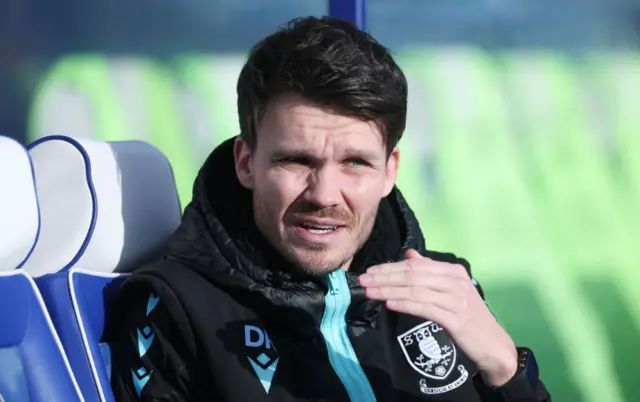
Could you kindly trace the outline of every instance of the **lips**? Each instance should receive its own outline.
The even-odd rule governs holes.
[[[312,233],[317,234],[325,234],[333,232],[339,228],[341,226],[331,225],[306,224],[304,223],[299,225],[300,226],[305,229]]]
[[[316,219],[313,218],[309,219],[304,219],[296,221],[293,225],[304,232],[314,235],[327,235],[332,234],[338,231],[346,226],[344,222],[338,220],[330,219]]]
[[[337,230],[337,229],[345,226],[345,223],[341,221],[333,219],[316,219],[312,218],[310,219],[303,219],[297,222],[296,221],[296,226],[300,226],[309,231],[328,232]]]

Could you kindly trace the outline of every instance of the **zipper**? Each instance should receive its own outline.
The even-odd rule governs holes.
[[[329,275],[329,290],[325,297],[325,312],[320,327],[325,340],[331,365],[344,386],[352,402],[375,402],[376,398],[372,388],[359,362],[347,333],[346,316],[347,310],[351,302],[351,294],[344,270],[340,269]]]

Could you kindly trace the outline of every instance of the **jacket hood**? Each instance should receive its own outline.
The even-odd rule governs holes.
[[[327,290],[327,279],[303,274],[287,269],[288,264],[273,248],[259,232],[253,219],[252,193],[239,183],[235,172],[233,150],[234,137],[226,141],[213,150],[201,169],[194,185],[192,201],[185,210],[182,222],[169,244],[168,258],[178,260],[184,265],[198,272],[203,278],[228,292],[237,294],[245,301],[252,299],[283,307],[294,305],[311,309],[322,301]],[[398,189],[394,188],[390,195],[382,200],[370,238],[355,256],[347,276],[352,295],[352,303],[356,308],[359,300],[363,316],[371,315],[366,311],[378,302],[364,300],[364,290],[358,285],[357,276],[372,265],[403,259],[403,252],[410,247],[424,253],[424,241],[417,220]]]

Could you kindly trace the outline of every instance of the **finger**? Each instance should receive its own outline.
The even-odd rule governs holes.
[[[409,259],[398,262],[377,265],[369,268],[363,276],[365,280],[370,279],[364,275],[407,272],[424,273],[439,276],[462,277],[451,264],[435,262],[427,259]],[[460,268],[464,270],[461,266]]]
[[[453,264],[432,260],[427,258],[415,259],[417,258],[412,258],[401,261],[382,264],[370,267],[367,269],[366,273],[395,272],[408,270],[427,271],[435,274],[463,278],[470,278],[466,270],[462,265],[457,264]]]
[[[381,287],[379,288],[368,288],[365,292],[365,296],[371,299],[378,300],[410,301],[425,304],[430,304],[451,312],[456,312],[465,307],[466,299],[458,297],[455,293],[443,293],[431,291],[421,287]]]
[[[366,271],[367,274],[371,273],[400,271],[412,269],[414,262],[410,258],[405,260],[381,264],[369,267]]]
[[[390,270],[364,274],[359,277],[360,284],[365,287],[378,286],[418,286],[427,285],[429,276],[436,276],[425,272],[420,272],[416,270],[408,269],[402,270]]]
[[[390,300],[386,302],[387,309],[398,312],[411,315],[436,322],[448,331],[451,328],[455,322],[456,318],[455,314],[451,312],[434,305],[430,305],[408,300]]]
[[[423,286],[428,289],[438,292],[447,293],[463,294],[473,287],[473,284],[470,279],[462,279],[457,277],[445,276],[429,276]]]
[[[434,274],[424,271],[423,272],[412,270],[406,270],[402,271],[395,271],[360,275],[360,285],[367,288],[386,286],[409,286],[420,287],[439,292],[449,292],[464,291],[472,284],[469,279],[465,280],[451,276],[446,276]]]
[[[417,259],[426,258],[424,257],[414,249],[408,249],[405,253],[405,257],[408,259]]]

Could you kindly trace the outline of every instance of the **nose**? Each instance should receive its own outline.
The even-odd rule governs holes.
[[[305,200],[319,208],[326,208],[340,205],[342,197],[342,191],[341,193],[339,174],[327,166],[314,170],[309,176],[307,189],[304,195]]]

